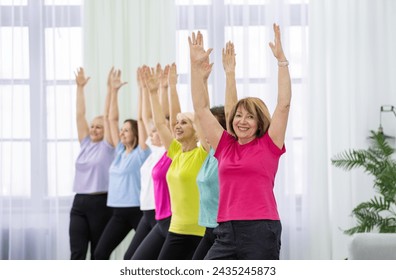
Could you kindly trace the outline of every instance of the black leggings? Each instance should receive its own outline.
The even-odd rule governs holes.
[[[154,227],[139,246],[133,255],[132,260],[157,260],[161,250],[166,238],[170,224],[171,217],[169,217],[161,220],[158,220],[156,225]]]
[[[168,232],[166,239],[159,256],[158,260],[191,260],[194,253],[199,243],[202,238],[201,236],[190,235],[171,233],[173,232]]]
[[[94,259],[94,252],[101,235],[105,228],[111,216],[111,209],[106,206],[107,200],[107,193],[102,194],[76,194],[74,198],[70,214],[69,235],[71,255],[71,260],[82,260],[86,259],[87,252],[89,243],[90,243],[90,251],[91,259]]]
[[[94,253],[95,259],[100,260],[104,260],[109,259],[112,252],[122,241],[132,229],[136,229],[139,222],[141,218],[142,214],[140,207],[136,207],[114,208],[112,206],[113,214],[104,231],[101,237]]]
[[[214,228],[206,228],[205,234],[201,241],[200,242],[192,258],[194,260],[203,260],[207,253],[214,243],[216,237],[213,233]]]
[[[143,210],[143,215],[137,227],[136,232],[134,235],[132,240],[124,256],[124,260],[130,260],[138,247],[141,243],[154,227],[156,225],[155,214],[155,210],[145,210],[144,212]]]

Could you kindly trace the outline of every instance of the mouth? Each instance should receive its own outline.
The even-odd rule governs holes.
[[[247,131],[250,129],[246,127],[242,127],[238,126],[238,130],[243,131]]]

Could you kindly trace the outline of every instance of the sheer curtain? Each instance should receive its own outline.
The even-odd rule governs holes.
[[[331,166],[330,158],[340,152],[350,148],[365,148],[370,144],[367,139],[370,130],[378,130],[380,105],[396,104],[396,53],[395,20],[396,1],[383,0],[377,1],[361,0],[323,0],[310,2],[310,84],[308,114],[309,118],[307,133],[309,151],[307,158],[309,180],[308,187],[309,199],[305,207],[309,213],[308,217],[310,228],[307,237],[307,257],[317,259],[344,259],[347,255],[347,248],[350,237],[343,234],[342,230],[352,227],[355,223],[350,216],[351,210],[359,203],[367,200],[372,194],[372,178],[360,171],[345,172]],[[385,134],[396,135],[396,120],[391,116],[384,116],[383,123]]]
[[[71,189],[74,170],[74,160],[80,148],[76,138],[75,115],[75,92],[73,71],[76,65],[80,65],[82,57],[81,22],[81,1],[54,1],[0,0],[0,166],[0,244],[1,252],[0,259],[69,259],[68,229],[70,205],[72,197]]]
[[[87,72],[92,78],[89,85],[89,95],[87,95],[88,113],[92,113],[92,117],[102,112],[106,90],[107,75],[112,66],[122,71],[122,80],[129,83],[123,87],[120,97],[120,121],[129,118],[136,118],[137,110],[137,94],[136,71],[138,67],[144,64],[154,68],[157,63],[164,65],[173,63],[175,59],[175,53],[174,28],[175,24],[173,0],[158,1],[154,0],[119,0],[115,1],[107,0],[100,1],[90,0],[84,0],[84,63]]]
[[[308,1],[289,0],[281,1],[229,0],[219,1],[205,1],[181,0],[176,2],[177,16],[177,58],[179,74],[179,95],[182,102],[182,109],[192,110],[191,97],[189,83],[188,49],[187,36],[193,31],[199,30],[203,33],[206,47],[214,48],[210,58],[214,64],[209,84],[209,90],[211,105],[217,105],[224,104],[225,76],[222,64],[221,52],[226,42],[230,40],[234,42],[236,53],[236,73],[238,98],[253,96],[262,98],[268,106],[270,111],[274,110],[277,98],[277,63],[268,45],[273,40],[274,36],[272,27],[273,23],[279,23],[281,30],[284,50],[289,61],[293,87],[292,108],[288,126],[286,144],[287,152],[281,159],[275,185],[275,191],[283,227],[281,259],[302,259],[304,251],[302,241],[304,232],[307,226],[302,204],[307,195],[304,157],[306,142],[304,122],[306,117],[305,108],[308,82],[307,78],[308,54]]]
[[[122,71],[122,80],[128,82],[122,89],[119,96],[120,126],[124,119],[136,118],[137,114],[138,87],[136,81],[136,71],[138,67],[144,64],[154,68],[157,63],[164,65],[173,63],[175,59],[174,40],[174,9],[173,0],[160,1],[154,0],[119,0],[115,1],[107,0],[102,1],[92,0],[84,0],[84,65],[87,75],[92,77],[86,88],[86,95],[87,113],[91,118],[102,113],[106,94],[106,85],[108,72],[112,66]],[[110,257],[116,259],[123,259],[124,254],[128,247],[135,231],[131,231]]]

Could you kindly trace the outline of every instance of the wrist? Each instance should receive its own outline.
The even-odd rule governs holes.
[[[278,61],[278,67],[286,67],[290,64],[289,63],[287,59],[281,59],[279,60]]]

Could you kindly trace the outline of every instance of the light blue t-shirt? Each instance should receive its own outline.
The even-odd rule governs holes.
[[[116,148],[116,156],[109,170],[109,185],[107,205],[111,207],[135,207],[140,206],[140,197],[141,183],[140,168],[152,151],[148,148],[143,151],[139,145],[133,151],[126,155],[124,146],[120,141]]]
[[[197,178],[197,182],[199,190],[200,196],[200,202],[199,219],[198,221],[199,225],[211,228],[214,228],[218,225],[216,221],[217,219],[218,208],[219,192],[218,169],[218,162],[214,155],[214,151],[211,147],[209,153],[204,162],[198,174]]]

